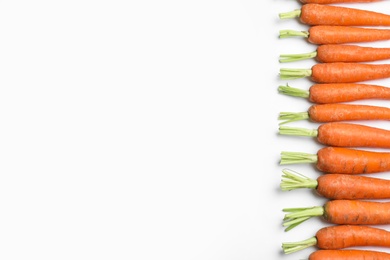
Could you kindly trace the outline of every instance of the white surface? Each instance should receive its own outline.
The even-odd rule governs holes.
[[[278,39],[278,30],[308,28],[295,20],[279,21],[278,13],[300,8],[300,4],[293,0],[259,1],[228,1],[216,0],[184,1],[0,1],[0,8],[0,209],[0,259],[20,259],[95,259],[245,260],[264,259],[305,259],[313,248],[289,255],[282,255],[281,242],[302,240],[312,236],[323,223],[315,218],[286,233],[281,224],[284,207],[320,205],[323,201],[306,189],[283,194],[279,189],[282,167],[278,165],[281,150],[315,152],[320,146],[310,139],[277,136],[278,113],[282,111],[304,111],[310,106],[306,100],[278,95],[277,86],[286,83],[277,78],[281,66],[302,67],[312,66],[313,60],[282,65],[277,62],[280,53],[306,52],[315,49],[303,39]],[[288,167],[314,178],[319,175],[309,164]],[[311,83],[305,79],[289,82],[292,86],[306,88]],[[371,9],[388,9],[388,3],[359,5]],[[298,125],[315,126],[307,121]]]

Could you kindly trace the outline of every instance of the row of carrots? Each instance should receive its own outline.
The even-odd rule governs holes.
[[[331,224],[318,230],[315,235],[301,241],[281,243],[283,252],[289,254],[313,246],[317,249],[309,255],[308,260],[327,260],[360,259],[371,260],[390,259],[390,254],[384,251],[357,249],[352,247],[376,247],[390,248],[390,231],[376,226],[390,224],[390,202],[379,200],[390,199],[390,179],[365,175],[390,171],[390,151],[376,151],[363,148],[390,148],[390,130],[349,122],[361,120],[390,120],[390,108],[364,104],[355,104],[347,102],[372,99],[390,100],[390,87],[364,83],[368,81],[390,78],[390,64],[368,63],[373,61],[390,60],[390,48],[359,46],[358,43],[390,40],[390,14],[381,13],[334,4],[343,3],[367,3],[378,2],[382,0],[300,0],[302,8],[279,14],[280,19],[296,19],[310,28],[306,31],[281,30],[279,34],[280,38],[295,37],[305,37],[308,42],[318,46],[314,52],[280,55],[279,62],[284,63],[313,58],[317,63],[309,69],[280,69],[280,79],[289,80],[308,77],[314,84],[306,90],[284,85],[278,87],[279,93],[295,97],[305,98],[313,103],[305,112],[280,112],[279,134],[306,137],[314,137],[323,147],[314,154],[302,152],[281,151],[280,165],[311,163],[323,174],[315,180],[290,169],[283,169],[280,188],[284,191],[306,188],[315,190],[317,194],[327,199],[325,204],[316,206],[282,209],[285,213],[283,224],[287,232],[311,218],[318,217]],[[300,120],[307,120],[321,124],[314,129],[287,126],[285,125]],[[389,26],[389,29],[379,28]]]

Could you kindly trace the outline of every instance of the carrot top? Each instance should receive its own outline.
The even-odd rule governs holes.
[[[282,178],[280,185],[281,190],[286,191],[295,190],[293,189],[307,188],[316,189],[318,185],[318,181],[314,179],[309,178],[306,176],[297,172],[293,171],[289,169],[283,169],[282,172],[283,173]]]
[[[302,152],[293,152],[283,151],[282,150],[281,155],[280,165],[291,164],[311,163],[317,163],[318,159],[318,158],[317,154],[306,153]]]
[[[279,57],[279,62],[281,63],[292,62],[300,60],[304,60],[314,58],[317,56],[317,51],[312,51],[312,52],[296,54],[281,54]]]
[[[283,226],[287,226],[285,230],[286,231],[288,231],[297,226],[303,222],[313,217],[319,216],[323,216],[325,211],[323,206],[312,206],[314,207],[294,208],[286,208],[282,210],[289,213],[285,215],[285,216],[283,220],[284,221]]]
[[[287,85],[284,86],[284,85],[279,86],[278,89],[279,93],[291,96],[306,98],[309,98],[310,96],[310,91],[297,88],[292,87],[287,84]]]
[[[288,242],[282,243],[282,248],[285,254],[288,254],[302,250],[309,247],[317,245],[317,239],[315,236],[301,241],[293,242]]]

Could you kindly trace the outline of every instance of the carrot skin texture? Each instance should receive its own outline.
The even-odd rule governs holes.
[[[369,84],[351,83],[320,83],[314,84],[309,88],[309,96],[308,100],[313,103],[322,104],[338,103],[345,102],[361,100],[374,99],[390,100],[390,88],[383,86]]]
[[[352,83],[364,81],[382,79],[390,77],[390,64],[374,64],[354,63],[350,63],[338,62],[336,63],[320,63],[313,65],[311,69],[312,70],[311,77],[310,75],[311,80],[317,83]]]
[[[317,130],[317,141],[322,144],[327,146],[350,147],[362,147],[385,148],[390,148],[390,130],[358,124],[345,123],[341,122],[331,122],[329,123],[325,123],[319,126]]]
[[[349,26],[390,26],[390,15],[382,13],[366,10],[347,7],[339,6],[328,5],[318,4],[304,4],[301,8],[301,12],[299,18],[300,22],[304,23],[304,24],[313,26],[316,25],[326,25]]]
[[[381,60],[390,59],[390,48],[384,48],[353,45],[341,44],[325,44],[317,47],[315,60],[322,63],[341,62],[360,62],[377,61]]]
[[[309,260],[386,260],[390,259],[390,255],[389,253],[371,250],[346,249],[342,250],[341,249],[337,250],[329,250],[321,249],[311,253],[309,256]]]
[[[350,247],[361,246],[371,246],[386,247],[390,247],[390,232],[384,229],[377,228],[363,225],[336,225],[323,228],[317,231],[315,236],[317,240],[317,247],[320,249],[341,249]]]
[[[390,152],[383,152],[354,149],[339,147],[324,147],[319,149],[317,153],[317,158],[316,167],[319,171],[329,173],[355,174],[376,173],[387,171],[390,171]]]
[[[390,39],[390,29],[374,28],[369,28],[346,26],[322,25],[316,25],[310,27],[308,31],[309,35],[307,40],[311,43],[319,45],[324,44],[338,44],[349,43],[366,42],[370,42],[386,40]]]
[[[383,0],[300,0],[301,3],[305,4],[310,3],[325,4],[342,3],[363,3],[378,2]]]
[[[375,225],[390,224],[390,202],[363,201],[359,200],[332,200],[325,203],[324,208],[324,213],[323,218],[330,223],[335,224],[365,225]]]
[[[310,106],[308,110],[309,119],[314,122],[320,123],[331,122],[343,121],[364,120],[390,120],[390,108],[379,106],[368,105],[358,104],[348,104],[337,103],[333,104],[315,104]]]
[[[390,198],[390,180],[364,176],[343,174],[329,173],[319,176],[317,179],[318,184],[315,190],[317,194],[323,197],[330,199],[386,199]]]

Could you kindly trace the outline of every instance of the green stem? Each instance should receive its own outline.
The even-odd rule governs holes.
[[[310,69],[299,69],[285,68],[281,68],[280,71],[280,78],[285,80],[296,79],[307,77],[310,77],[312,74],[312,70]]]
[[[310,163],[316,163],[318,159],[318,158],[316,154],[305,153],[301,152],[289,152],[283,151],[282,150],[281,155],[280,165],[291,164]]]
[[[317,137],[318,135],[318,130],[316,129],[311,129],[295,127],[281,126],[279,128],[279,134],[286,135],[300,136],[311,137]]]
[[[285,215],[284,220],[283,226],[284,226],[288,227],[284,231],[288,231],[297,226],[303,222],[313,217],[323,216],[324,214],[324,207],[320,206],[314,206],[316,207],[296,208],[286,208],[282,210],[285,212],[289,212],[289,213]]]
[[[278,119],[281,120],[280,125],[284,124],[301,120],[309,119],[309,113],[307,112],[281,112],[279,115]]]
[[[282,179],[280,186],[281,190],[286,191],[302,188],[316,189],[318,185],[318,181],[314,179],[309,178],[301,174],[288,169],[283,169],[282,172],[283,172]]]
[[[309,36],[309,32],[307,31],[300,31],[292,30],[286,29],[288,30],[280,30],[279,33],[279,38],[299,37],[303,37],[308,38]]]
[[[301,13],[301,10],[299,9],[294,10],[289,12],[281,13],[280,12],[279,17],[280,19],[284,19],[295,18],[300,17]]]
[[[309,98],[310,94],[311,93],[307,90],[305,90],[297,88],[291,87],[288,85],[284,86],[279,86],[278,89],[279,93],[287,95],[296,97]]]
[[[281,54],[279,57],[279,62],[283,63],[288,62],[292,62],[300,60],[304,60],[313,58],[317,56],[317,51],[313,51],[313,52],[297,54]]]
[[[296,242],[288,242],[282,243],[282,248],[285,254],[288,254],[302,250],[311,246],[313,246],[317,245],[317,238],[315,237],[311,237],[311,238],[304,240]]]

